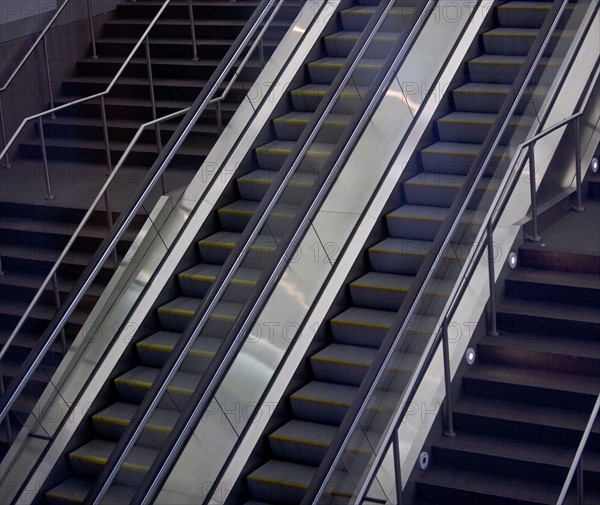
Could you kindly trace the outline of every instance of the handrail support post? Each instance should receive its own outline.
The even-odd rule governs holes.
[[[46,193],[46,200],[53,200],[56,198],[52,193],[49,171],[45,140],[45,136],[43,126],[43,122],[40,116],[38,119],[38,126],[40,138],[40,146],[44,168],[45,175]]]
[[[91,58],[94,59],[98,59],[97,49],[96,42],[94,24],[93,17],[92,13],[91,0],[87,0],[88,14],[89,25],[91,42],[91,47],[92,51]]]
[[[584,478],[583,471],[583,454],[578,462],[577,469],[577,473],[576,477],[577,481],[577,487],[578,505],[584,505],[584,481],[583,476]]]
[[[445,423],[444,436],[451,438],[455,438],[456,436],[453,425],[453,418],[451,380],[448,329],[448,318],[445,317],[442,324],[442,339],[443,353],[444,375],[446,393],[445,400]]]
[[[576,164],[576,191],[577,203],[573,210],[580,213],[584,211],[585,209],[582,202],[582,187],[581,152],[580,123],[580,116],[577,116],[574,121],[575,148]]]
[[[488,336],[493,337],[500,336],[497,327],[497,308],[495,286],[495,271],[494,262],[495,258],[494,254],[493,231],[493,226],[491,218],[487,224],[487,237],[488,271],[490,295],[490,312],[488,332]]]
[[[102,124],[104,141],[105,145],[105,153],[107,165],[107,176],[111,173],[113,168],[112,163],[112,157],[110,148],[110,144],[108,128],[105,99],[104,95],[100,97],[100,103]]]
[[[537,243],[541,242],[541,236],[539,235],[538,222],[537,194],[535,167],[535,143],[531,143],[528,148],[529,172],[530,183],[531,203],[533,234],[527,239],[531,242]]]
[[[2,131],[2,137],[3,147],[7,147],[6,127],[3,110],[2,98],[0,93],[0,127]],[[12,166],[9,158],[9,154],[8,149],[4,157],[4,168],[11,168]]]
[[[43,48],[45,64],[46,75],[49,97],[50,109],[54,109],[55,105],[54,102],[52,85],[50,69],[48,51],[46,38],[45,34],[42,40]],[[52,113],[49,115],[50,119],[56,119],[56,114]]]
[[[193,54],[192,61],[199,61],[197,46],[196,36],[195,29],[195,24],[192,0],[189,0],[188,5],[189,15],[190,21],[191,37]]]

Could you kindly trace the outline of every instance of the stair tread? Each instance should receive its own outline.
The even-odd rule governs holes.
[[[276,176],[277,171],[271,170],[257,169],[237,179],[238,183],[251,184],[271,184]],[[314,174],[302,172],[296,172],[292,180],[288,184],[288,186],[293,187],[309,188],[313,186],[315,181],[315,178]]]
[[[237,232],[224,231],[220,231],[198,242],[200,245],[216,247],[233,248],[241,236],[241,233]],[[274,249],[279,242],[278,238],[265,233],[257,236],[252,245],[251,248],[261,248]]]
[[[350,284],[351,287],[359,288],[374,289],[384,291],[408,292],[414,280],[414,276],[371,271],[357,279]]]
[[[87,461],[94,464],[104,465],[108,459],[116,444],[114,442],[100,439],[92,439],[90,442],[69,453],[69,458]],[[137,444],[129,454],[123,466],[124,468],[128,468],[135,471],[144,472],[148,471],[152,462],[156,457],[158,450],[138,445]]]
[[[326,40],[344,39],[354,41],[358,40],[362,34],[362,31],[343,30],[332,34],[324,36]],[[376,42],[387,41],[396,42],[399,38],[399,33],[393,32],[387,32],[381,31],[375,36],[374,41]]]
[[[437,122],[452,124],[467,124],[479,126],[492,126],[498,115],[491,113],[454,111],[438,119]],[[523,126],[533,124],[533,119],[529,116],[521,116],[513,115],[510,119],[509,126]]]
[[[524,351],[532,351],[569,356],[576,356],[584,358],[600,359],[600,342],[589,339],[583,339],[563,338],[556,336],[516,333],[510,333],[502,332],[499,336],[492,339],[485,339],[478,345],[488,347],[507,348]]]
[[[218,265],[201,263],[179,274],[179,277],[194,281],[198,281],[213,282],[221,270],[222,266]],[[231,281],[232,285],[255,285],[262,272],[261,269],[243,267],[238,269],[235,275]]]
[[[418,482],[433,485],[440,485],[448,489],[464,491],[470,493],[479,493],[484,496],[510,498],[517,497],[521,500],[526,500],[530,503],[545,504],[554,503],[562,486],[558,484],[553,484],[543,481],[537,481],[497,474],[464,470],[439,466],[434,466],[419,476]]]
[[[299,400],[336,405],[346,407],[350,405],[358,389],[358,387],[318,381],[312,381],[307,384],[289,396],[293,400]]]
[[[124,427],[128,426],[138,408],[138,405],[124,402],[116,402],[98,412],[92,416],[93,422],[98,423]],[[170,432],[179,417],[179,413],[174,410],[162,408],[158,407],[154,412],[145,426],[145,429],[166,433]]]
[[[338,429],[337,427],[313,422],[292,419],[269,435],[269,439],[278,441],[303,444],[324,448],[329,446]]]
[[[392,311],[388,311],[358,307],[350,307],[350,308],[331,319],[331,324],[339,324],[352,325],[375,328],[387,330],[390,326],[395,318],[396,312]]]
[[[219,214],[233,214],[251,216],[259,206],[260,202],[248,200],[238,200],[218,210]],[[271,216],[278,217],[283,217],[290,219],[297,215],[299,205],[288,204],[284,203],[277,203],[271,213]]]
[[[325,96],[330,86],[323,84],[314,84],[310,83],[300,87],[292,91],[292,95]],[[366,96],[369,88],[365,86],[358,86],[348,85],[341,93],[340,98],[361,98]]]
[[[259,147],[254,150],[258,153],[271,154],[278,154],[289,155],[296,146],[296,142],[284,140],[275,140]],[[323,157],[329,157],[336,145],[318,142],[313,142],[310,147],[307,153],[307,156]]]
[[[522,268],[518,268],[509,275],[508,280],[514,280],[523,282],[557,286],[584,288],[600,290],[600,275],[596,274],[551,270]]]
[[[202,299],[193,297],[181,296],[170,301],[158,308],[159,313],[164,313],[181,315],[191,317],[202,303]],[[233,302],[223,301],[219,301],[210,316],[223,320],[234,320],[242,309],[242,304]]]
[[[274,119],[274,123],[291,124],[296,124],[307,125],[313,117],[313,112],[306,112],[294,111]],[[349,123],[351,116],[350,114],[332,113],[327,116],[324,125],[347,126]]]
[[[568,469],[572,462],[575,451],[575,447],[532,442],[502,437],[476,434],[461,431],[456,438],[439,437],[432,446],[453,450],[510,459],[516,461],[524,461],[554,465]],[[596,452],[591,452],[585,456],[591,459],[587,462],[597,464],[600,459],[600,455]]]
[[[49,498],[64,501],[70,503],[83,503],[87,494],[91,488],[93,481],[77,477],[72,477],[44,493]],[[112,493],[125,503],[132,499],[136,489],[135,487],[125,486],[117,484],[113,484],[110,489],[109,495]],[[110,495],[100,502],[104,505],[110,503]]]
[[[444,222],[449,210],[447,207],[439,207],[424,205],[418,205],[406,204],[393,211],[385,217],[389,219],[407,219],[421,221],[429,221]],[[481,223],[485,215],[485,211],[475,211],[467,209],[464,214],[463,222],[476,223]],[[476,219],[478,217],[481,219]]]
[[[7,271],[0,278],[0,286],[15,286],[38,290],[41,286],[45,279],[45,276],[26,273],[22,273],[19,271]],[[64,292],[70,292],[75,284],[76,280],[60,278],[58,280],[59,291]],[[86,290],[87,295],[95,296],[97,297],[101,295],[104,289],[105,288],[101,285],[94,283]],[[49,283],[45,290],[49,291],[53,289],[52,283]],[[0,330],[0,336],[2,333]]]
[[[505,298],[499,305],[498,312],[542,317],[559,320],[569,320],[575,322],[586,322],[600,325],[600,312],[596,307],[577,306],[576,312],[573,308],[573,305],[564,303],[550,302],[551,301],[523,300]]]
[[[543,389],[550,389],[559,392],[573,392],[591,395],[598,395],[600,392],[600,377],[587,377],[585,381],[579,376],[556,372],[552,372],[530,368],[520,368],[513,366],[509,366],[487,363],[481,363],[476,367],[472,368],[465,376],[464,380],[480,380],[499,383]]]
[[[342,57],[327,56],[311,62],[308,64],[309,68],[313,67],[340,68],[346,63],[346,58]],[[374,69],[380,69],[385,61],[384,59],[376,58],[362,58],[357,67],[359,69],[363,69],[367,68]]]
[[[467,176],[457,175],[459,174],[444,178],[440,177],[440,174],[427,172],[423,172],[403,183],[407,185],[438,187],[444,187],[454,189],[458,189],[462,187],[467,180]],[[498,178],[483,178],[478,187],[484,187],[496,190],[499,186]]]
[[[307,489],[316,471],[315,467],[284,461],[274,460],[270,460],[249,474],[246,478],[252,481],[258,481],[267,484],[290,486],[294,488]]]
[[[452,405],[455,414],[473,415],[480,417],[515,422],[580,431],[584,430],[589,419],[589,412],[564,409],[548,406],[502,400],[486,397],[465,395]],[[600,433],[600,423],[596,422],[593,429],[593,433]]]
[[[148,350],[158,352],[170,353],[181,337],[180,333],[162,330],[155,333],[139,341],[135,346],[141,350]],[[204,336],[195,341],[190,350],[188,355],[212,358],[219,348],[222,342],[221,339]]]
[[[149,389],[152,383],[161,371],[157,368],[142,366],[138,366],[114,379],[116,384],[137,388]],[[175,390],[190,395],[192,394],[202,375],[188,372],[178,371],[168,387],[169,390]]]
[[[311,356],[311,360],[333,363],[348,366],[355,366],[367,368],[370,366],[377,353],[377,349],[360,346],[333,343]],[[398,372],[409,372],[415,369],[420,356],[415,353],[395,353],[391,362],[386,369]]]

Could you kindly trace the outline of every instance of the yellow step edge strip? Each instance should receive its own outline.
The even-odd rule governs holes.
[[[257,148],[255,152],[263,154],[280,155],[289,156],[291,153],[291,149],[277,148]],[[313,151],[315,150],[309,150],[306,156],[313,157],[329,157],[331,154],[331,152],[319,151]]]
[[[247,478],[254,481],[263,483],[268,484],[276,485],[306,491],[308,488],[308,486],[296,483],[290,482],[286,482],[274,479],[249,475]]]
[[[364,289],[369,289],[388,292],[407,293],[408,289],[393,287],[388,287],[371,285],[359,283],[351,283],[351,288]]]
[[[295,437],[279,435],[274,433],[269,435],[269,439],[283,442],[292,443],[314,447],[327,448],[331,445],[326,443],[310,440],[297,438]]]
[[[115,383],[135,388],[144,389],[148,389],[151,387],[151,383],[142,381],[119,378],[114,379]],[[192,389],[176,386],[171,385],[167,387],[167,391],[174,393],[179,393],[184,394],[189,396],[193,393]]]
[[[311,357],[311,360],[335,365],[356,367],[361,368],[368,368],[369,364],[352,361],[348,360],[331,358],[315,355]]]
[[[177,309],[165,307],[161,307],[157,310],[161,313],[178,316],[185,317],[192,317],[196,311],[192,311],[184,309]],[[229,316],[221,314],[216,314],[214,313],[210,315],[210,319],[221,321],[234,321],[236,317],[234,316]]]
[[[140,342],[141,343],[136,344],[136,348],[143,350],[153,351],[163,353],[171,353],[175,347],[171,345],[161,344],[144,343]],[[212,358],[215,353],[213,352],[195,349],[191,349],[188,353],[188,355],[199,357],[205,357]]]
[[[177,276],[183,280],[188,280],[198,282],[213,282],[216,278],[215,276],[211,276],[198,274],[188,274],[182,273]],[[251,287],[256,285],[256,282],[252,281],[248,281],[235,278],[231,280],[231,284],[241,286],[247,286]]]
[[[390,249],[386,249],[382,248],[373,247],[368,249],[369,252],[385,254],[399,254],[409,256],[424,256],[428,253],[425,252],[411,251],[399,251]]]
[[[130,424],[130,421],[128,420],[113,418],[106,417],[102,415],[93,415],[92,418],[96,421],[106,424],[115,426],[126,427]],[[144,426],[145,430],[164,433],[170,433],[171,429],[167,427],[149,423]]]
[[[251,184],[266,185],[270,185],[274,181],[263,180],[251,178],[246,178],[242,177],[237,180],[242,182]],[[313,184],[290,181],[288,186],[300,188],[309,188],[313,187]]]
[[[303,401],[338,407],[344,407],[346,408],[350,406],[350,402],[335,401],[325,400],[316,398],[306,397],[307,396],[293,394],[289,398],[299,401]]]
[[[347,321],[335,318],[331,320],[332,323],[337,324],[349,326],[353,326],[361,328],[366,328],[377,329],[388,330],[390,326],[373,323],[360,323],[351,321]]]

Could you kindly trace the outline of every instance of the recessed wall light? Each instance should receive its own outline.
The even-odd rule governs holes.
[[[474,364],[476,357],[476,352],[474,348],[468,348],[465,354],[465,358],[468,365],[470,366]]]
[[[517,253],[513,251],[509,253],[508,260],[508,264],[511,269],[515,269],[517,267],[518,263],[518,257]]]

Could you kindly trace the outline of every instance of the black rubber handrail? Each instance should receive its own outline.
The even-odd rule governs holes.
[[[540,30],[499,111],[497,117],[467,175],[466,180],[454,201],[423,262],[368,371],[363,380],[302,501],[301,505],[315,505],[326,491],[326,487],[355,430],[362,415],[376,391],[378,382],[385,373],[386,366],[404,335],[406,327],[424,294],[425,285],[442,258],[448,241],[477,186],[510,119],[526,89],[536,66],[569,0],[562,0],[553,3]],[[429,343],[426,359],[421,361],[421,366],[414,371],[400,403],[401,407],[396,417],[401,420],[409,407],[406,397],[413,397],[434,355],[434,336]],[[371,477],[378,466],[378,462],[390,446],[392,428],[384,435],[382,443],[374,461],[369,461]],[[370,477],[364,476],[364,480],[356,498],[358,503],[367,490]],[[394,428],[397,423],[390,423]]]
[[[229,256],[195,314],[185,330],[125,431],[99,476],[89,496],[99,497],[106,492],[116,477],[129,451],[133,448],[147,421],[188,352],[208,321],[210,315],[244,258],[292,176],[315,139],[319,130],[349,81],[358,63],[381,26],[388,13],[393,7],[393,2],[381,2],[349,56],[314,113],[311,121],[304,130],[295,147],[282,166],[236,245],[236,253]],[[253,312],[264,303],[266,292],[263,288],[269,275],[268,269],[260,278],[251,297],[244,305],[235,325],[219,348],[167,439],[133,499],[133,503],[148,503],[160,487],[169,467],[175,460],[191,431],[191,427],[208,405],[245,340],[245,334],[236,331],[238,327],[245,327],[247,313]],[[415,15],[411,18],[400,37],[411,32],[419,16]],[[431,0],[418,2],[419,7],[436,3]],[[318,183],[313,190],[318,191]],[[326,178],[323,171],[321,179]]]
[[[144,201],[160,178],[200,116],[218,91],[221,85],[274,5],[274,0],[261,0],[260,4],[203,89],[157,158],[133,196],[129,205],[122,213],[97,250],[61,306],[23,363],[0,399],[0,423],[5,418],[24,388],[54,342],[99,272],[142,206]]]

